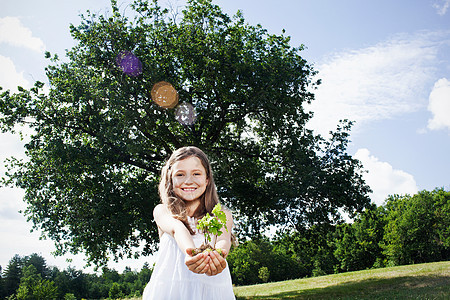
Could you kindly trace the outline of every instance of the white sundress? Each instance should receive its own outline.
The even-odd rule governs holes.
[[[189,270],[185,264],[185,255],[178,246],[174,238],[167,233],[163,233],[160,239],[159,250],[156,259],[156,263],[150,280],[144,290],[142,300],[154,300],[158,299],[165,300],[199,300],[203,299],[212,300],[226,300],[235,299],[232,284],[230,272],[228,266],[219,274],[212,276],[208,276],[205,274],[196,274]],[[196,230],[196,234],[192,236],[195,246],[198,247],[204,242],[204,235]],[[188,217],[189,223],[192,229],[195,229],[195,219]]]

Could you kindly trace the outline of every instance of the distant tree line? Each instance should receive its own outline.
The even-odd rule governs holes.
[[[234,285],[243,285],[313,276],[382,267],[450,260],[450,192],[438,188],[433,191],[422,191],[414,195],[390,196],[383,206],[378,207],[374,205],[358,215],[353,223],[329,224],[318,224],[290,233],[280,232],[273,239],[262,238],[245,241],[231,252],[227,259],[230,266]]]
[[[450,192],[438,188],[433,191],[422,191],[414,195],[390,196],[382,207],[372,206],[357,216],[353,223],[319,224],[294,232],[279,232],[271,239],[262,237],[242,242],[239,246],[233,249],[227,259],[230,267],[234,285],[243,285],[298,278],[374,268],[448,260],[450,259]],[[49,268],[46,264],[45,259],[36,254],[24,257],[14,256],[3,271],[0,281],[0,293],[2,299],[113,299],[131,296],[140,296],[152,273],[152,268],[146,263],[139,272],[127,268],[122,274],[104,267],[101,275],[84,273],[71,268],[61,271],[56,267]]]
[[[87,274],[70,267],[62,271],[55,267],[48,267],[44,258],[37,254],[23,257],[16,255],[11,259],[6,267],[1,274],[0,285],[0,299],[21,300],[29,299],[35,300],[62,299],[66,300],[85,299],[113,299],[124,298],[128,296],[140,296],[151,276],[152,269],[146,262],[139,272],[133,271],[128,267],[120,274],[115,270],[104,267],[101,275],[93,274]]]

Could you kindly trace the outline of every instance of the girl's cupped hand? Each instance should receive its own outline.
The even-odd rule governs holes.
[[[187,254],[185,258],[185,263],[189,270],[193,272],[198,274],[202,274],[207,273],[207,272],[209,268],[210,256],[206,253],[200,253],[194,256],[193,255],[193,248],[189,248],[185,250]]]
[[[200,253],[194,256],[192,254],[193,248],[189,248],[185,250],[187,254],[185,259],[185,263],[189,270],[195,273],[200,274],[205,274],[209,276],[213,276],[218,274],[222,272],[226,268],[227,264],[225,258],[227,254],[223,249],[224,258],[216,251],[209,252],[205,253]]]
[[[213,251],[208,254],[210,258],[209,267],[207,271],[206,270],[206,275],[211,276],[212,276],[216,275],[220,273],[226,268],[227,264],[225,258],[227,254],[225,250],[221,250],[224,256],[223,258],[217,251]]]

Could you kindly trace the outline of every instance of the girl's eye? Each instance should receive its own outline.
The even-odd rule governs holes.
[[[185,176],[183,174],[179,173],[174,176],[179,177]]]

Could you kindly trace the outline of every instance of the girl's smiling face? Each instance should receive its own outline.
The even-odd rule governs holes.
[[[175,162],[172,166],[172,181],[174,193],[179,197],[185,201],[189,202],[199,200],[205,191],[208,183],[208,180],[206,175],[206,171],[199,158],[192,156],[185,159]],[[189,207],[189,203],[185,203],[188,205]]]

